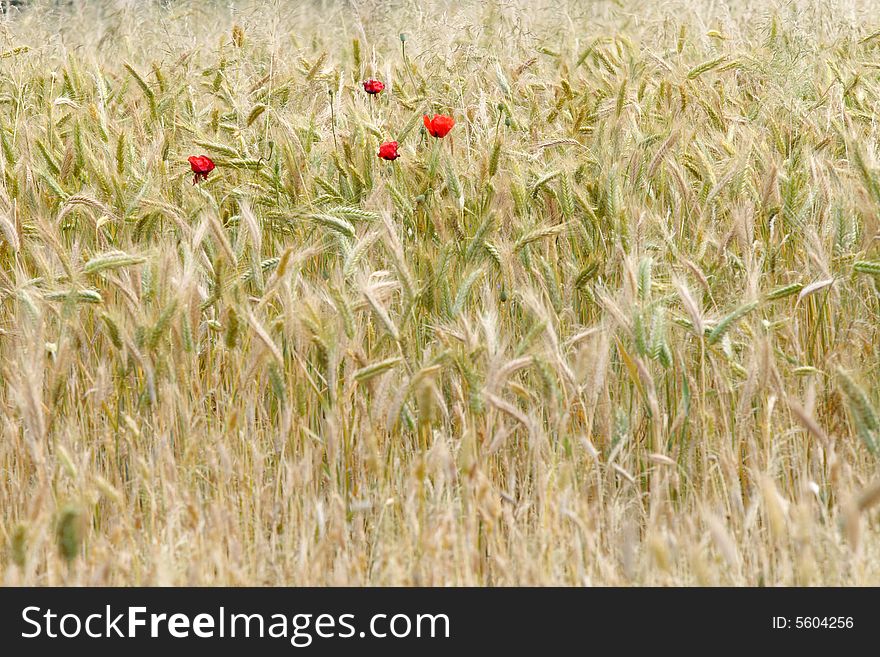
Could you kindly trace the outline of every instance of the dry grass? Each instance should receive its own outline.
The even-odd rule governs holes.
[[[0,539],[0,575],[6,584],[880,584],[880,526],[877,519],[880,363],[880,154],[875,113],[880,97],[877,2],[566,2],[410,2],[341,3],[88,3],[81,16],[46,6],[0,18]],[[459,124],[439,143],[423,134],[421,114],[451,110]],[[193,187],[185,158],[203,152],[219,163],[206,183]],[[380,139],[398,138],[403,156],[392,165],[375,157]],[[390,86],[372,101],[357,83],[370,75]]]

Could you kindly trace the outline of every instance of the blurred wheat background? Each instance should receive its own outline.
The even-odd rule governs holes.
[[[880,3],[871,1],[587,2],[560,0],[345,2],[38,2],[0,14],[0,575],[3,584],[726,585],[880,584],[880,419],[880,171],[877,112],[880,95]],[[458,124],[442,142],[424,134],[422,114],[451,112]],[[194,187],[186,158],[202,153],[218,164],[206,182]],[[398,139],[402,158],[392,163],[377,159],[378,144]],[[369,98],[359,84],[369,76],[385,81],[386,92]]]

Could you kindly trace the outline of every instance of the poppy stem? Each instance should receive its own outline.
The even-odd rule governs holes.
[[[336,132],[335,117],[335,112],[333,100],[333,91],[328,88],[329,99],[331,114],[331,126],[334,142],[334,149],[338,152],[338,145]]]
[[[413,93],[416,93],[417,89],[417,86],[411,71],[405,48],[406,39],[401,34],[401,39],[402,55],[404,62],[404,66],[408,76],[413,88]]]

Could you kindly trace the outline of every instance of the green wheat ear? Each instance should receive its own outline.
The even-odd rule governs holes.
[[[642,303],[647,303],[650,299],[651,294],[652,266],[652,259],[649,257],[641,260],[639,264],[638,277],[637,281],[639,297]]]
[[[69,565],[80,553],[83,540],[83,517],[81,511],[74,506],[70,505],[63,508],[58,518],[56,526],[56,540],[60,554]]]
[[[106,270],[135,265],[143,263],[146,259],[140,256],[133,256],[121,251],[112,251],[97,255],[90,259],[83,268],[83,272],[87,274],[95,274],[100,272]]]
[[[837,375],[846,399],[858,435],[870,452],[875,455],[880,454],[880,419],[874,409],[866,392],[842,369],[838,368]]]
[[[758,302],[750,302],[739,307],[721,319],[718,324],[709,334],[707,338],[708,344],[715,344],[718,340],[722,338],[733,325],[737,321],[758,307]]]
[[[798,293],[803,289],[804,285],[801,283],[795,283],[777,288],[768,293],[764,299],[768,301],[781,299]]]
[[[28,541],[27,527],[23,524],[19,524],[14,528],[10,543],[10,550],[12,562],[21,569],[25,567],[27,559]]]
[[[880,261],[870,261],[858,260],[853,265],[853,270],[857,272],[876,276],[880,276]]]
[[[360,40],[356,38],[352,40],[352,53],[354,68],[360,76],[362,60],[361,57],[361,53]]]

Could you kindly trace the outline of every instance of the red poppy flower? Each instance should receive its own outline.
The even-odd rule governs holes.
[[[215,163],[208,157],[203,155],[201,156],[190,156],[188,159],[194,174],[193,183],[194,185],[202,180],[206,180],[209,173],[215,168]]]
[[[370,79],[363,82],[363,87],[365,91],[369,94],[374,95],[379,93],[383,91],[385,87],[384,83],[378,80],[374,79]]]
[[[444,115],[437,115],[435,114],[432,120],[426,115],[424,115],[423,120],[428,133],[437,138],[443,138],[449,133],[455,124],[453,117]]]
[[[398,150],[398,141],[389,141],[381,144],[378,153],[378,157],[383,158],[381,159],[392,161],[400,157]]]

